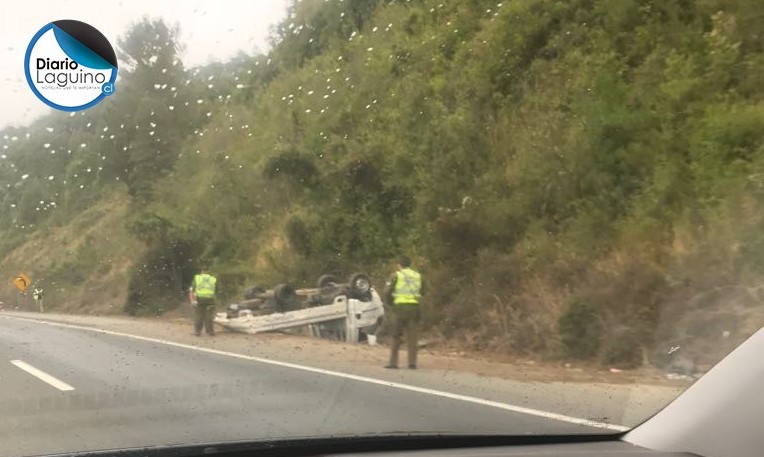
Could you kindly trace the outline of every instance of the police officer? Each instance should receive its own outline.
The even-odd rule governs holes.
[[[192,285],[190,297],[192,303],[195,307],[195,335],[200,336],[203,327],[208,335],[213,336],[215,332],[213,325],[213,320],[215,308],[215,298],[217,278],[209,273],[209,269],[204,265],[200,274],[195,275]]]
[[[38,307],[38,309],[40,313],[44,312],[43,299],[43,291],[40,287],[35,287],[33,291],[33,298],[35,301]]]
[[[401,256],[397,266],[397,270],[390,278],[386,285],[385,295],[388,303],[392,303],[393,317],[393,339],[389,364],[385,368],[398,369],[398,354],[402,337],[405,331],[408,345],[408,368],[417,369],[418,326],[420,318],[420,301],[422,290],[422,278],[420,274],[411,268],[411,260],[406,256]]]

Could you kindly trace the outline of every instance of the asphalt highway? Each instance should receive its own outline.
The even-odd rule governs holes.
[[[425,389],[412,390],[356,378],[245,359],[115,335],[24,320],[0,317],[0,455],[34,455],[80,451],[277,438],[420,433],[499,434],[544,434],[613,432],[551,417],[544,417],[430,392]]]

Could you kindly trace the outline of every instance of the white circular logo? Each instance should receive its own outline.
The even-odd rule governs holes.
[[[117,74],[117,63],[114,51],[107,39],[97,29],[83,22],[71,20],[60,20],[47,24],[36,33],[28,46],[25,58],[25,72],[28,83],[33,92],[41,101],[54,108],[66,111],[79,111],[93,106],[114,92],[114,84]]]

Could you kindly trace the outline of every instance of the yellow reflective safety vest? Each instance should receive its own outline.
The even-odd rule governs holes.
[[[213,298],[215,294],[217,278],[209,274],[203,273],[195,276],[194,281],[194,292],[198,298]]]
[[[396,305],[419,305],[422,283],[421,275],[417,272],[410,268],[405,268],[396,272],[396,281],[393,293],[393,303]]]

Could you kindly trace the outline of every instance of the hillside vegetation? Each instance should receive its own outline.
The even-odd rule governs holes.
[[[28,127],[5,129],[0,135],[0,254],[6,276],[24,268],[57,289],[87,282],[102,288],[117,276],[104,265],[118,257],[125,276],[120,295],[124,312],[153,315],[176,306],[200,261],[211,261],[229,300],[250,283],[311,285],[321,273],[367,271],[380,281],[393,268],[398,252],[408,252],[429,281],[424,318],[429,338],[472,349],[591,360],[624,367],[664,363],[668,348],[679,345],[698,364],[707,364],[763,323],[764,243],[764,8],[759,0],[590,0],[456,1],[304,0],[291,6],[289,17],[273,31],[270,53],[197,68],[185,68],[179,57],[178,29],[148,18],[132,27],[119,43],[120,75],[115,95],[95,108],[78,114],[52,113]],[[18,255],[31,244],[75,236],[114,236],[115,245],[76,242],[69,250],[48,249],[48,259]],[[77,308],[85,295],[61,293],[50,305]]]

